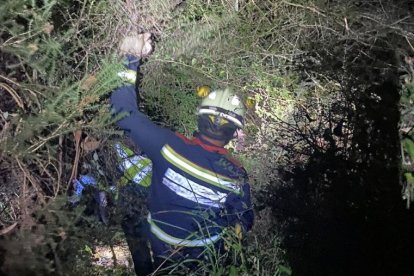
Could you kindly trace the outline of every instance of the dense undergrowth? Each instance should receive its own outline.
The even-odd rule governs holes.
[[[196,129],[194,112],[199,101],[193,92],[197,86],[207,85],[213,88],[231,85],[237,88],[243,97],[255,99],[254,109],[249,110],[243,139],[229,146],[248,169],[251,178],[256,218],[255,228],[241,241],[230,235],[228,256],[202,264],[197,274],[232,275],[289,275],[292,269],[294,275],[409,275],[410,245],[413,241],[412,209],[406,209],[413,197],[413,159],[414,155],[413,126],[414,61],[413,4],[409,1],[251,1],[247,0],[205,1],[198,0],[98,1],[81,0],[51,1],[21,1],[5,1],[0,4],[0,88],[1,154],[0,207],[2,271],[11,275],[37,274],[90,275],[110,273],[108,269],[93,266],[92,248],[99,243],[114,245],[123,242],[118,214],[114,205],[110,227],[104,226],[94,219],[85,202],[75,209],[67,208],[67,197],[71,192],[70,180],[82,173],[94,173],[104,179],[110,163],[105,145],[119,136],[108,113],[107,94],[120,83],[115,74],[121,62],[114,54],[122,35],[131,32],[152,31],[156,42],[154,53],[143,63],[140,84],[143,110],[159,123],[189,135]],[[111,273],[131,273],[131,269],[115,267]]]

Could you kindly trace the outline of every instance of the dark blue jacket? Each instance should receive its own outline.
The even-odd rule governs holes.
[[[115,113],[125,112],[129,114],[117,123],[148,156],[153,162],[152,182],[148,201],[150,214],[148,220],[150,224],[152,235],[168,245],[191,247],[198,247],[218,241],[224,228],[240,223],[245,231],[249,230],[253,223],[253,212],[251,208],[250,191],[246,171],[230,157],[226,149],[214,146],[199,138],[189,139],[168,129],[159,127],[138,110],[138,104],[134,85],[124,85],[113,92],[111,97],[112,109]],[[128,69],[137,70],[140,62],[129,57]]]

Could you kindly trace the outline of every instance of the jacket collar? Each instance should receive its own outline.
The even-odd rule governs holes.
[[[228,154],[228,150],[223,147],[216,146],[203,139],[199,136],[197,135],[194,137],[193,137],[190,139],[186,137],[182,134],[178,133],[176,133],[177,136],[183,140],[186,144],[197,145],[201,146],[204,149],[210,152],[218,153],[221,154],[226,155]]]

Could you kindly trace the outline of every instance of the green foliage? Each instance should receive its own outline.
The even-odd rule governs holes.
[[[158,275],[170,274],[189,275],[211,275],[222,276],[226,275],[230,276],[237,275],[268,275],[287,276],[292,275],[290,268],[283,264],[284,253],[280,248],[280,241],[276,236],[272,236],[265,245],[258,242],[258,236],[250,234],[248,238],[242,237],[235,232],[233,228],[223,230],[224,252],[219,253],[213,248],[207,247],[204,252],[204,259],[200,260],[193,260],[187,259],[180,263],[174,261],[166,267],[158,271]],[[186,264],[193,261],[193,266],[190,270]]]
[[[58,197],[54,201],[47,205],[42,209],[38,210],[32,215],[34,217],[23,222],[32,227],[26,228],[15,235],[6,238],[3,242],[2,247],[6,249],[6,255],[1,271],[9,275],[28,275],[31,273],[36,273],[30,275],[50,275],[53,271],[61,272],[64,266],[74,261],[74,256],[69,253],[78,251],[79,239],[82,239],[82,233],[76,225],[81,219],[83,209],[80,208],[74,211],[70,211],[64,207],[66,204],[66,197]],[[51,261],[50,254],[52,255],[55,262]]]
[[[70,212],[66,205],[66,195],[71,186],[71,172],[79,166],[81,148],[73,134],[74,130],[81,130],[85,133],[98,133],[102,136],[116,133],[111,126],[114,121],[109,112],[108,94],[121,83],[116,73],[122,68],[119,58],[112,56],[115,45],[114,38],[122,20],[111,23],[108,18],[123,17],[114,11],[119,7],[106,1],[75,0],[59,1],[41,1],[21,0],[17,1],[1,1],[0,6],[0,59],[0,91],[2,99],[0,106],[0,162],[2,170],[1,194],[2,220],[9,225],[16,221],[18,226],[9,234],[10,238],[5,245],[7,252],[4,268],[16,274],[44,275],[69,271],[77,256],[78,250],[85,247],[85,238],[78,233],[85,233],[74,225],[80,221],[81,208]],[[82,220],[86,228],[88,223]]]
[[[406,82],[402,89],[401,106],[402,111],[401,126],[401,130],[404,135],[401,142],[402,152],[402,164],[404,179],[403,199],[405,199],[407,203],[407,208],[409,208],[412,201],[414,201],[414,133],[412,124],[414,119],[414,87],[412,82]],[[412,69],[412,62],[407,64]],[[407,78],[408,81],[411,77],[409,74]],[[412,70],[408,71],[412,73]]]
[[[285,4],[277,2],[267,5],[263,2],[258,5],[253,2],[242,3],[236,7],[229,2],[214,1],[208,2],[194,0],[187,2],[183,9],[179,9],[162,35],[155,52],[148,60],[143,69],[144,75],[142,85],[142,89],[145,94],[147,108],[158,112],[156,118],[165,123],[189,134],[195,127],[194,119],[190,119],[193,115],[198,102],[194,92],[197,86],[207,85],[213,88],[217,88],[229,85],[235,87],[243,97],[252,96],[261,91],[276,98],[280,97],[289,98],[295,97],[291,92],[297,84],[298,77],[292,72],[286,72],[285,67],[292,60],[296,46],[285,42],[295,35],[298,40],[300,31],[292,28],[290,32],[281,34],[280,30],[286,28],[280,24],[294,14],[302,15]]]
[[[97,75],[73,84],[64,84],[60,87],[46,88],[41,92],[48,95],[38,107],[33,107],[30,114],[20,115],[24,120],[15,119],[16,128],[21,129],[2,143],[1,148],[5,153],[13,154],[24,157],[29,157],[43,147],[48,146],[53,148],[56,144],[56,140],[59,136],[70,133],[78,129],[86,129],[90,128],[103,127],[113,122],[108,112],[104,111],[110,107],[100,104],[102,97],[111,91],[121,83],[116,74],[122,67],[118,64],[105,63],[103,68]],[[86,114],[89,112],[101,114],[101,117],[95,116],[91,117]],[[85,83],[88,81],[92,83],[85,87]]]
[[[8,223],[17,217],[29,219],[32,209],[35,214],[34,230],[23,226],[8,242],[15,250],[10,256],[24,255],[27,262],[21,269],[34,270],[44,274],[71,270],[72,260],[65,259],[67,252],[75,253],[78,262],[74,274],[104,274],[104,269],[90,267],[94,242],[81,238],[75,241],[67,236],[80,230],[74,224],[80,220],[78,211],[67,213],[60,198],[52,199],[68,191],[71,171],[79,165],[74,156],[79,152],[71,132],[78,130],[101,137],[116,133],[112,128],[113,119],[108,115],[107,94],[120,83],[115,74],[120,68],[117,58],[109,58],[120,37],[130,31],[154,30],[157,43],[155,52],[142,67],[143,79],[141,84],[144,100],[143,106],[151,117],[166,126],[188,134],[196,130],[195,111],[199,101],[195,95],[196,86],[205,85],[215,88],[231,85],[244,97],[251,96],[256,100],[255,109],[249,112],[244,149],[240,150],[242,159],[251,176],[255,206],[276,204],[268,192],[290,185],[279,178],[280,166],[284,172],[307,163],[310,155],[330,152],[348,161],[351,152],[357,152],[353,164],[372,162],[368,147],[360,149],[363,145],[352,140],[370,133],[375,120],[366,116],[364,105],[376,106],[377,102],[364,93],[367,87],[382,80],[386,72],[394,70],[390,60],[377,59],[378,55],[414,39],[406,17],[399,16],[402,11],[388,3],[375,2],[355,4],[330,1],[211,0],[166,1],[162,0],[135,1],[51,0],[21,0],[0,2],[0,53],[1,57],[0,90],[4,99],[0,106],[2,128],[0,133],[1,171],[7,173],[7,183],[3,184],[1,208],[11,215],[3,220]],[[227,253],[220,257],[210,250],[206,261],[200,264],[198,272],[215,275],[291,275],[290,267],[284,265],[284,255],[280,248],[280,235],[261,227],[247,236],[248,246],[229,230],[226,237]],[[403,86],[401,99],[403,171],[405,182],[404,196],[408,204],[414,197],[414,158],[412,60],[406,59],[407,80]],[[317,180],[328,185],[306,188],[304,206],[323,202],[324,190],[334,187],[321,176]],[[349,123],[337,138],[332,133],[341,119]],[[327,175],[350,177],[354,171],[341,174],[327,170]],[[260,225],[273,219],[270,214],[256,220]],[[171,270],[178,271],[180,264],[172,264]],[[85,169],[102,168],[97,163]],[[23,250],[21,240],[30,241]],[[296,187],[293,194],[300,193],[300,188]]]
[[[58,137],[70,133],[76,129],[92,129],[103,128],[111,123],[104,100],[104,96],[121,83],[115,74],[121,67],[114,58],[109,61],[103,50],[93,43],[100,38],[97,31],[103,22],[99,13],[111,8],[106,4],[98,4],[93,1],[69,1],[59,3],[45,0],[40,2],[32,1],[7,1],[0,4],[2,24],[0,31],[2,38],[0,50],[7,62],[1,77],[20,109],[6,120],[11,133],[5,138],[0,149],[6,153],[24,157],[32,155],[40,149],[55,152]],[[65,14],[65,10],[72,9],[72,4],[80,8],[72,15]],[[67,20],[61,23],[61,15]],[[23,73],[16,71],[20,67]],[[94,73],[99,69],[99,73]]]

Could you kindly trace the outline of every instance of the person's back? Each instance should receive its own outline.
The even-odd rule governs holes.
[[[252,214],[244,215],[243,212],[249,212],[250,204],[250,196],[249,187],[246,183],[246,172],[229,159],[227,149],[211,145],[199,138],[188,139],[178,134],[171,134],[166,140],[154,162],[152,183],[149,201],[149,208],[150,212],[149,221],[152,235],[167,244],[174,246],[199,247],[218,242],[221,233],[224,228],[235,224],[238,220],[242,220],[246,228],[250,228],[253,219]],[[165,246],[158,251],[168,250],[169,246]],[[240,205],[245,202],[245,209]],[[164,256],[169,252],[161,252]]]

